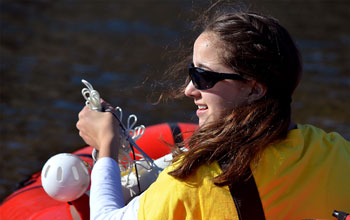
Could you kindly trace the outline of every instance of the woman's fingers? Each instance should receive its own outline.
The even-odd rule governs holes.
[[[91,126],[88,118],[89,118],[88,114],[89,108],[85,106],[79,113],[78,116],[79,120],[77,121],[76,126],[79,131],[79,134],[81,137],[85,142],[87,144],[96,148],[98,148],[98,146],[94,139],[90,137],[89,133],[89,129]]]
[[[105,151],[112,151],[108,148],[115,148],[119,146],[120,130],[119,126],[116,120],[112,114],[108,112],[97,112],[92,110],[85,106],[78,115],[79,118],[76,126],[79,131],[79,134],[87,144],[92,146],[97,149],[101,150],[101,148],[106,148]],[[117,150],[113,150],[114,153]]]

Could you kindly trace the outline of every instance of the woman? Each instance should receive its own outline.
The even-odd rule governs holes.
[[[350,143],[336,133],[328,133],[309,125],[297,125],[291,121],[291,97],[301,78],[301,62],[298,50],[289,34],[275,19],[255,13],[241,12],[237,13],[222,13],[205,24],[203,31],[195,41],[193,49],[193,60],[189,67],[190,79],[185,89],[185,95],[193,99],[196,106],[200,126],[187,143],[189,150],[176,155],[173,164],[162,172],[155,183],[141,195],[124,207],[119,181],[120,177],[117,159],[119,144],[119,127],[112,114],[95,112],[86,107],[81,111],[77,125],[81,136],[87,144],[91,145],[100,150],[99,158],[93,170],[90,202],[92,218],[131,219],[261,219],[289,219],[332,218],[332,212],[336,209],[350,212]]]

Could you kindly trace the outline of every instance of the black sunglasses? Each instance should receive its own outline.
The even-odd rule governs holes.
[[[195,88],[199,90],[204,90],[212,88],[216,83],[220,81],[225,79],[240,80],[245,80],[243,77],[237,74],[220,73],[209,71],[207,71],[197,67],[196,68],[192,62],[189,66],[189,75]]]

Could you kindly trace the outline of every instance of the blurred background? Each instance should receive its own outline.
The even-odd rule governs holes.
[[[186,99],[154,105],[159,93],[156,81],[160,79],[173,60],[177,59],[175,51],[181,45],[190,45],[196,36],[191,29],[191,22],[195,19],[196,15],[210,6],[209,1],[161,0],[136,0],[132,1],[120,0],[42,0],[32,1],[0,0],[1,39],[0,52],[1,87],[0,120],[1,143],[0,166],[0,202],[15,189],[16,184],[30,174],[40,170],[49,157],[61,152],[71,152],[85,146],[75,127],[77,116],[85,101],[81,95],[82,84],[81,79],[86,79],[99,91],[102,97],[113,105],[122,107],[125,115],[133,113],[137,115],[139,124],[150,125],[165,122],[197,122],[195,115],[196,107],[190,99]],[[350,140],[350,27],[350,0],[297,0],[293,1],[285,0],[262,0],[250,1],[235,1],[242,8],[250,8],[276,17],[289,31],[296,41],[303,55],[304,69],[303,79],[293,98],[293,120],[299,123],[309,123],[330,131],[336,131]]]

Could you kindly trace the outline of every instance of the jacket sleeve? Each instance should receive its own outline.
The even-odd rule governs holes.
[[[130,202],[125,207],[125,204],[122,191],[120,171],[117,162],[111,158],[107,157],[103,157],[96,162],[92,171],[91,178],[90,203],[90,219],[95,220],[93,219],[128,220],[137,219],[137,215],[139,207],[139,196],[136,197]]]

